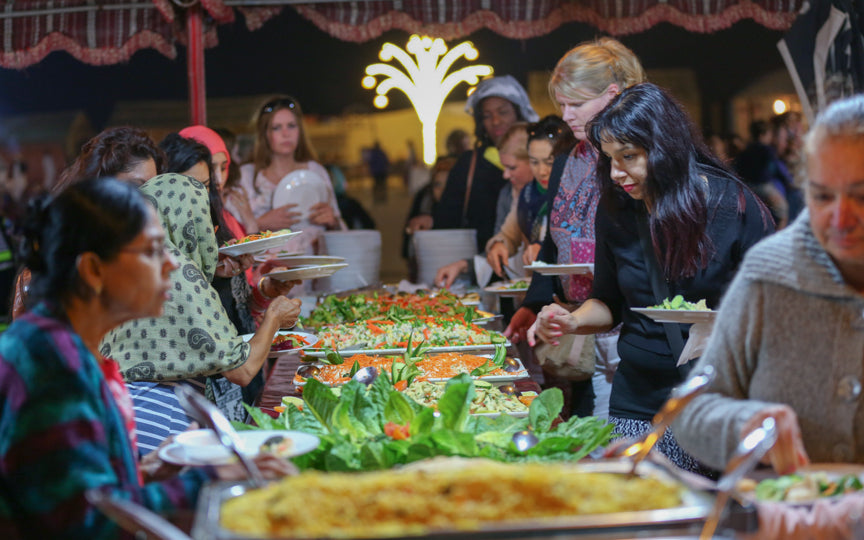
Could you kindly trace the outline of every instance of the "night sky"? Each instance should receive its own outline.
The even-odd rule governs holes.
[[[308,113],[328,115],[370,107],[370,93],[359,85],[365,65],[375,59],[382,43],[389,40],[403,47],[409,34],[394,30],[375,40],[360,44],[340,41],[319,30],[289,7],[254,33],[247,30],[242,19],[219,28],[219,46],[206,51],[207,95],[217,97],[283,92],[295,95]],[[109,119],[115,101],[141,99],[185,99],[187,95],[185,48],[178,46],[178,56],[173,61],[151,50],[140,51],[126,64],[99,67],[83,64],[65,53],[53,53],[40,63],[21,71],[0,69],[0,115],[79,109],[85,109],[98,129]],[[783,32],[769,30],[750,21],[742,21],[728,30],[712,34],[695,34],[665,23],[643,33],[618,38],[637,53],[646,69],[687,67],[696,70],[700,90],[706,101],[724,101],[764,73],[783,67],[776,45]],[[494,65],[497,74],[512,74],[524,82],[528,71],[551,70],[560,56],[576,43],[601,35],[594,27],[572,22],[545,36],[526,40],[512,40],[485,30],[469,36],[480,51],[480,61]],[[391,93],[393,106],[408,106],[408,101],[397,92]]]

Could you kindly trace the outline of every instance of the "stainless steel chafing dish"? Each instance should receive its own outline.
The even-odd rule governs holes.
[[[591,515],[567,516],[551,519],[518,521],[488,525],[476,531],[452,530],[439,530],[427,535],[411,538],[520,538],[557,536],[587,538],[642,538],[651,537],[656,538],[660,535],[691,534],[698,531],[711,509],[714,499],[713,494],[689,487],[653,463],[643,461],[636,472],[641,476],[656,476],[680,486],[682,491],[682,504],[676,507],[659,510],[614,513]],[[191,536],[197,539],[236,540],[249,537],[237,535],[221,527],[220,522],[222,504],[228,500],[239,496],[253,488],[247,483],[217,483],[206,486],[201,493]],[[574,469],[584,472],[598,472],[628,474],[632,465],[628,460],[585,462],[573,465]]]

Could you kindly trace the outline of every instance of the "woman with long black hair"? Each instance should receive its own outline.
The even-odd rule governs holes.
[[[650,428],[650,422],[675,385],[683,381],[689,369],[676,364],[689,330],[684,325],[663,325],[629,308],[650,306],[679,294],[689,301],[706,300],[709,307],[716,308],[726,287],[732,279],[747,249],[773,231],[773,223],[765,207],[707,148],[680,105],[656,85],[645,83],[623,90],[589,124],[588,139],[600,153],[596,172],[602,195],[596,215],[595,275],[590,298],[572,313],[555,304],[544,307],[528,334],[531,344],[538,337],[554,345],[564,333],[581,334],[604,332],[623,322],[618,344],[620,363],[613,380],[609,415],[619,435],[636,436]],[[681,467],[696,470],[699,466],[678,447],[669,431],[657,447]]]

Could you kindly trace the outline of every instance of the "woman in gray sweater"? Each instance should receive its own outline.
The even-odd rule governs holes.
[[[768,456],[775,471],[784,475],[809,462],[864,462],[864,411],[861,382],[864,370],[864,159],[864,96],[859,95],[833,104],[818,118],[807,137],[804,152],[807,210],[787,229],[761,242],[747,253],[743,265],[724,298],[710,342],[696,369],[709,363],[718,371],[711,392],[696,399],[673,426],[680,445],[708,465],[722,469],[740,438],[770,416],[776,419],[780,437]]]

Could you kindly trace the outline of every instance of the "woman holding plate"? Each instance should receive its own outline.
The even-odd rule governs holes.
[[[600,154],[596,170],[602,196],[596,212],[595,274],[590,297],[573,313],[556,304],[545,306],[527,335],[532,346],[536,337],[555,345],[563,334],[588,334],[606,332],[623,322],[617,347],[621,360],[613,380],[610,401],[610,420],[622,436],[638,436],[651,428],[651,420],[668,397],[672,388],[682,382],[689,369],[676,363],[687,338],[687,330],[676,324],[660,324],[629,309],[654,305],[679,294],[690,300],[706,299],[709,306],[717,306],[727,284],[731,281],[747,249],[773,231],[773,224],[765,206],[708,150],[683,109],[664,90],[647,82],[623,90],[590,122],[587,132],[589,141]],[[679,447],[668,430],[657,448],[683,469],[699,470],[699,465]]]
[[[210,219],[206,188],[197,180],[177,174],[165,174],[153,178],[140,188],[156,208],[167,234],[166,243],[168,250],[177,260],[180,268],[172,275],[173,285],[162,316],[130,321],[112,330],[102,342],[102,353],[117,360],[135,402],[138,439],[142,452],[152,451],[167,437],[187,428],[189,421],[174,395],[174,384],[188,384],[204,392],[207,376],[220,375],[235,384],[246,386],[261,369],[278,329],[293,327],[299,315],[300,301],[281,296],[274,299],[265,312],[259,328],[248,342],[241,337],[225,312],[217,293],[210,284],[217,265],[217,245]]]
[[[326,169],[316,161],[316,154],[307,136],[299,103],[289,96],[279,95],[268,100],[257,112],[254,120],[256,127],[252,162],[241,166],[241,186],[245,191],[260,230],[273,230],[288,229],[300,223],[308,223],[312,227],[303,227],[310,230],[300,238],[301,245],[308,251],[324,230],[347,229],[342,221],[333,187]],[[297,204],[290,202],[291,192],[287,195],[289,202],[282,206],[274,207],[274,198],[283,196],[276,193],[276,189],[288,174],[306,170],[308,177],[299,178],[297,186],[303,183],[302,191],[324,194],[322,198],[307,208],[300,208]]]

